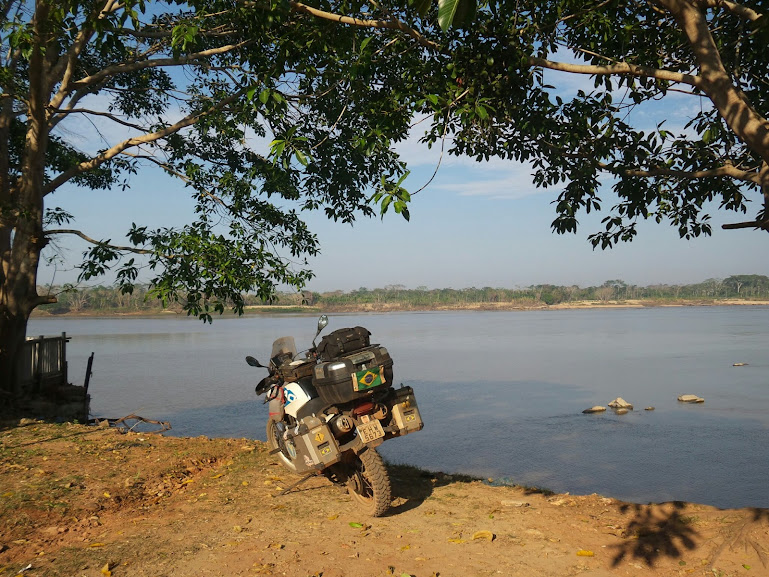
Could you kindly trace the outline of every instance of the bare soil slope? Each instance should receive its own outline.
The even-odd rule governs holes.
[[[283,496],[279,494],[297,480],[282,469],[261,443],[243,439],[173,438],[87,426],[36,424],[0,429],[0,576],[118,576],[288,575],[301,577],[388,576],[445,577],[487,575],[526,576],[731,576],[769,575],[769,509],[724,510],[688,503],[635,505],[600,496],[555,495],[522,488],[496,487],[465,477],[429,473],[408,467],[390,466],[395,505],[388,517],[373,519],[360,516],[352,500],[319,476]]]

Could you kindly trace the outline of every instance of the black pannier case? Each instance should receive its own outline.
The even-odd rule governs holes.
[[[373,345],[336,359],[316,365],[314,369],[313,383],[320,397],[329,404],[339,404],[344,403],[368,396],[375,390],[391,387],[393,383],[393,362],[386,348],[377,345]]]
[[[370,346],[370,332],[364,327],[357,326],[352,328],[345,328],[339,329],[323,337],[316,349],[319,358],[324,361],[329,361],[338,357]]]

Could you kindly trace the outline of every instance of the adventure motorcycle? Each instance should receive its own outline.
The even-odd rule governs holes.
[[[423,425],[412,387],[393,388],[393,362],[386,348],[370,342],[370,332],[363,327],[343,328],[324,336],[316,347],[315,341],[328,323],[327,315],[321,315],[312,347],[299,359],[293,337],[282,337],[274,341],[270,361],[266,367],[250,356],[245,359],[250,366],[267,368],[270,374],[256,386],[256,395],[266,394],[265,403],[269,403],[269,415],[266,428],[268,446],[290,472],[306,475],[295,486],[316,474],[322,474],[335,484],[342,486],[363,506],[364,512],[373,516],[381,516],[390,507],[391,493],[389,476],[376,447],[386,440],[421,430]]]

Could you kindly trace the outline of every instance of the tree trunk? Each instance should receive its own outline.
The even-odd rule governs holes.
[[[21,352],[26,335],[26,327],[29,314],[12,314],[4,304],[0,304],[0,357],[0,382],[2,390],[16,396],[20,393],[17,371],[18,356]]]
[[[18,178],[10,178],[7,172],[9,166],[6,157],[0,164],[4,173],[0,179],[0,199],[4,204],[0,220],[0,387],[14,393],[18,392],[16,368],[18,354],[26,336],[27,321],[32,310],[38,305],[56,300],[38,296],[36,284],[40,253],[47,242],[43,229],[43,205],[46,151],[48,144],[48,131],[46,103],[50,91],[47,80],[49,64],[45,59],[53,54],[45,48],[47,36],[44,29],[49,7],[45,2],[38,2],[32,22],[36,42],[29,57],[29,90],[27,102],[27,127]],[[0,128],[7,132],[8,124],[7,110],[3,109],[3,117]],[[7,148],[0,151],[4,154],[8,153]]]

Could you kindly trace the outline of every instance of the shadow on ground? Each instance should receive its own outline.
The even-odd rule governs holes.
[[[431,496],[435,488],[457,483],[467,483],[479,480],[475,477],[459,474],[453,475],[427,471],[408,465],[396,465],[388,464],[387,467],[390,474],[392,495],[394,500],[404,499],[402,503],[395,505],[388,511],[387,516],[394,516],[419,507],[425,500]]]
[[[698,532],[692,527],[692,518],[685,515],[686,504],[680,501],[659,505],[622,504],[619,511],[625,513],[632,509],[633,515],[624,532],[625,542],[616,546],[617,550],[612,563],[615,567],[628,558],[641,559],[652,567],[661,557],[680,558],[685,550],[691,550],[697,547]]]

